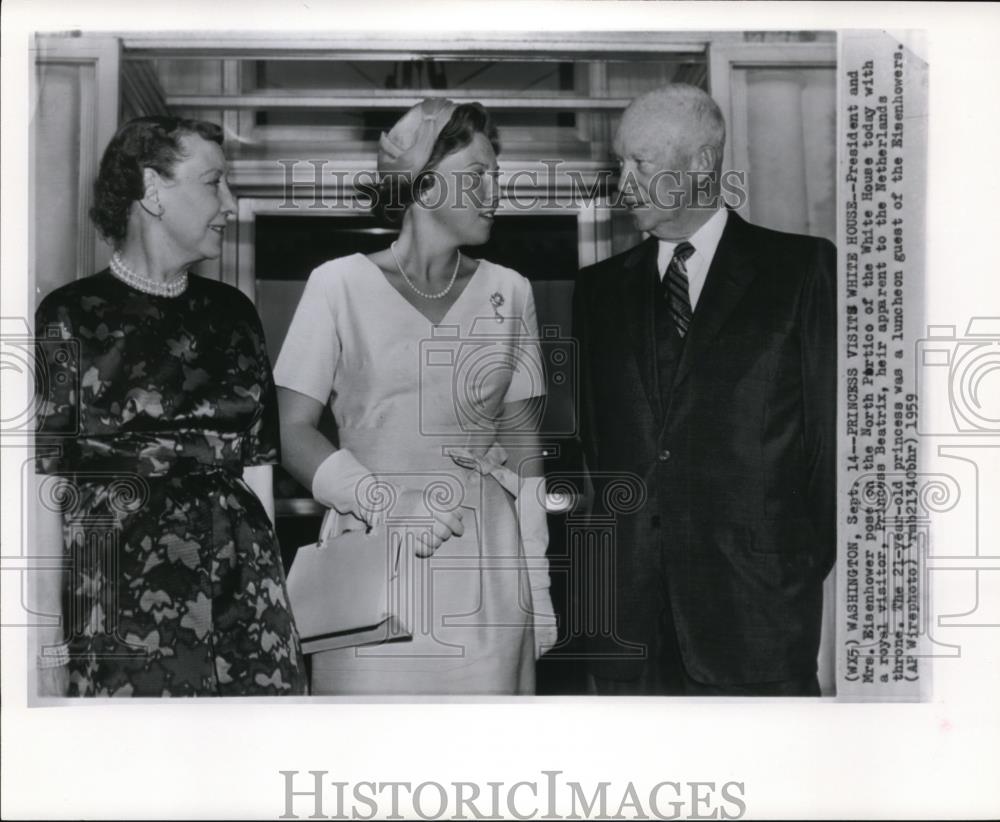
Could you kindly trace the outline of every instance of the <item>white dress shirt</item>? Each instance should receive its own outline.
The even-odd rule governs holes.
[[[709,269],[727,221],[728,211],[723,208],[718,210],[696,231],[687,240],[694,248],[694,253],[687,259],[685,267],[688,277],[689,294],[692,311],[695,309],[706,280]],[[680,241],[660,240],[658,252],[658,270],[662,282],[675,250]]]

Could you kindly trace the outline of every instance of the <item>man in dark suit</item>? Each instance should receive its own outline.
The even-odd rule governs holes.
[[[637,474],[645,488],[646,502],[627,511],[599,510],[615,516],[613,560],[589,587],[601,597],[588,605],[607,617],[587,642],[593,688],[600,694],[819,695],[816,668],[822,609],[822,584],[835,558],[836,248],[827,240],[773,231],[747,223],[719,201],[725,126],[717,104],[699,88],[677,84],[638,97],[625,112],[614,143],[621,165],[621,192],[637,229],[651,236],[635,248],[580,271],[574,298],[574,326],[581,357],[580,437],[601,505],[602,477]]]

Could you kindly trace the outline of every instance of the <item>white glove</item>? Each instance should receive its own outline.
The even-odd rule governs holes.
[[[534,636],[535,656],[536,660],[551,649],[557,642],[558,627],[549,588],[532,590],[534,621]]]
[[[359,462],[348,449],[339,449],[331,454],[317,469],[312,479],[311,488],[314,499],[341,514],[354,516],[370,527],[376,527],[384,522],[392,489],[381,486],[376,476]]]
[[[314,498],[342,515],[351,515],[372,529],[383,526],[391,507],[394,514],[401,516],[413,515],[433,517],[434,523],[421,538],[423,549],[416,552],[418,556],[425,557],[437,550],[443,542],[453,535],[461,536],[464,531],[460,510],[445,512],[429,509],[424,505],[422,492],[415,489],[404,489],[379,477],[367,469],[346,449],[339,449],[330,455],[318,468],[312,479],[311,488]],[[353,529],[345,524],[336,526],[334,534]]]
[[[544,476],[522,478],[517,499],[518,520],[532,596],[536,659],[556,644],[557,634],[557,621],[551,599],[549,565],[546,556],[548,541],[548,529],[544,503],[546,492]]]

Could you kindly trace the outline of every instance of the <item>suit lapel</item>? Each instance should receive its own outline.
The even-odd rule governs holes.
[[[650,238],[635,247],[624,261],[624,280],[623,285],[625,322],[637,361],[642,382],[648,400],[658,417],[662,415],[657,372],[652,295],[652,279],[656,274],[658,244],[655,238]]]
[[[708,272],[704,286],[693,315],[673,384],[675,389],[685,378],[697,362],[701,353],[714,339],[734,310],[758,272],[752,261],[755,254],[754,244],[747,238],[752,228],[735,213],[731,211]]]

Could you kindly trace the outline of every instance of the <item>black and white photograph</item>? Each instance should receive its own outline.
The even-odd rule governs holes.
[[[997,672],[996,437],[1000,427],[1000,301],[979,254],[996,172],[977,161],[975,192],[960,157],[1000,114],[992,97],[967,99],[997,59],[986,44],[1000,21],[988,8],[956,3],[953,17],[878,7],[872,21],[819,4],[497,2],[167,6],[51,2],[5,5],[3,211],[4,794],[10,818],[517,818],[990,817],[1000,806],[995,785]],[[63,790],[42,787],[77,763]]]

